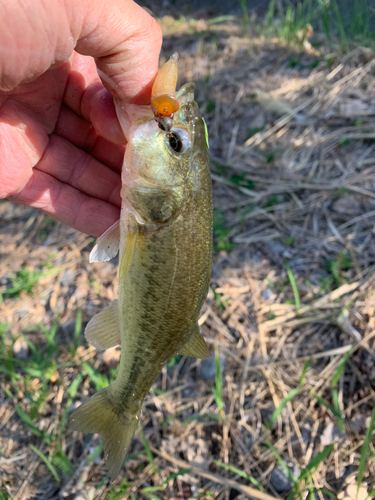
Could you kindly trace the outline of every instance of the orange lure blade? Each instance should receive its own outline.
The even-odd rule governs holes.
[[[176,98],[176,87],[178,75],[178,53],[174,53],[166,63],[162,67],[159,71],[152,88],[151,97],[151,106],[156,119],[159,123],[159,126],[164,129],[169,120],[163,119],[164,118],[168,118],[172,119],[173,115],[179,108],[179,104]],[[170,120],[170,127],[166,126],[170,129],[173,120]],[[161,124],[165,124],[162,127]]]

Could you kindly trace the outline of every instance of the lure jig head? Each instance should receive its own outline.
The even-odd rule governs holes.
[[[178,74],[178,66],[177,62],[179,57],[176,51],[162,67],[159,71],[152,88],[151,97],[151,106],[156,120],[161,129],[168,132],[172,128],[173,122],[173,115],[179,108],[179,104],[176,98],[176,89]]]

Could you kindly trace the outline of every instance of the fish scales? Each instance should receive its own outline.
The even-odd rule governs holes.
[[[210,248],[212,248],[211,203],[210,191],[202,189],[186,207],[183,213],[174,223],[152,233],[142,232],[138,235],[135,254],[130,271],[124,282],[120,280],[119,299],[120,323],[124,332],[122,345],[126,345],[126,351],[121,358],[118,380],[130,376],[132,357],[138,354],[148,353],[146,366],[137,369],[138,376],[134,385],[139,393],[135,398],[143,400],[165,361],[174,356],[178,350],[187,340],[197,322],[202,303],[207,293],[211,267]],[[206,175],[201,184],[210,186],[210,178]],[[161,361],[152,367],[156,360]]]
[[[205,124],[194,101],[194,84],[187,84],[172,98],[179,108],[173,117],[150,116],[150,109],[136,107],[117,111],[128,141],[122,173],[122,194],[123,200],[120,220],[100,237],[90,256],[91,261],[109,260],[119,251],[119,298],[93,318],[86,327],[85,335],[89,342],[100,349],[121,343],[121,356],[118,374],[114,382],[81,405],[70,417],[70,427],[85,432],[95,432],[102,435],[105,460],[111,477],[116,477],[122,465],[138,422],[143,401],[166,361],[178,353],[204,358],[210,355],[197,324],[200,311],[208,290],[212,261],[212,196]]]

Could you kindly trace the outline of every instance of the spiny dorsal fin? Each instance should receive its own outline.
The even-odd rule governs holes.
[[[202,335],[200,333],[198,324],[196,324],[188,340],[184,346],[179,350],[179,354],[203,359],[209,358],[211,354]]]
[[[89,259],[90,263],[95,262],[99,262],[108,261],[115,257],[119,249],[120,237],[120,230],[119,219],[103,233],[97,240],[95,245],[90,254]]]
[[[121,342],[119,321],[118,308],[118,301],[115,300],[103,310],[94,316],[87,325],[85,331],[85,337],[89,343],[98,349],[103,350],[120,344]]]

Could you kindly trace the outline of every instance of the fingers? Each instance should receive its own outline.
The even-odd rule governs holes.
[[[52,217],[78,230],[96,237],[99,236],[119,218],[120,214],[120,209],[108,202],[88,196],[77,189],[64,183],[45,172],[40,171],[35,167],[32,175],[23,190],[22,190],[10,198],[19,203],[40,209]]]
[[[74,49],[75,41],[70,32],[70,25],[66,4],[57,0],[51,0],[48,4],[42,0],[36,0],[29,2],[18,0],[7,1],[1,0],[0,5],[1,14],[0,19],[0,90],[7,91],[13,90],[22,83],[26,83],[34,80],[47,71],[53,64],[57,66],[67,61]]]
[[[94,57],[99,73],[104,85],[114,97],[122,101],[140,104],[149,104],[151,87],[158,70],[158,62],[162,39],[161,30],[156,22],[147,12],[134,2],[129,0],[114,0],[110,3],[99,0],[86,0],[90,6],[86,11],[86,17],[76,47],[77,52]],[[70,0],[73,4],[77,0]]]
[[[36,120],[17,102],[9,99],[0,111],[0,197],[8,197],[20,203],[40,208],[50,215],[75,228],[97,237],[118,219],[121,202],[120,193],[120,175],[63,138],[53,134],[48,138],[43,125]],[[85,121],[69,110],[69,115],[61,120],[65,127],[71,126],[70,134],[75,134],[75,142],[84,144],[95,154],[111,157],[113,169],[120,169],[122,155],[121,146],[115,146],[102,139],[93,130],[93,138],[89,139],[90,131],[84,129]],[[64,134],[64,126],[60,131]]]
[[[72,181],[74,186],[91,195],[104,199],[109,199],[108,192],[119,191],[120,177],[116,172],[120,172],[123,158],[124,146],[112,144],[99,136],[91,125],[72,111],[63,106],[56,127],[56,133],[48,136],[45,129],[45,124],[26,108],[13,99],[8,99],[0,111],[0,199],[10,196],[24,187],[32,174],[32,170],[34,166],[47,172],[51,173],[64,182]],[[119,205],[121,201],[117,192],[111,201]]]
[[[8,91],[14,89],[20,84],[35,79],[49,69],[62,64],[68,60],[74,49],[82,54],[92,56],[95,60],[103,82],[112,95],[125,102],[149,103],[150,89],[157,72],[159,52],[161,45],[161,31],[155,20],[139,6],[131,0],[113,0],[107,3],[100,0],[58,0],[25,2],[21,0],[13,0],[9,2],[1,0],[0,33],[0,90]]]
[[[61,108],[59,117],[55,129],[54,133],[70,142],[77,147],[87,152],[92,156],[117,172],[121,171],[123,157],[125,149],[124,145],[116,145],[106,140],[98,134],[92,125],[87,121],[75,113],[70,109],[63,105]]]
[[[75,147],[68,141],[56,135],[52,134],[48,145],[43,156],[35,168],[54,177],[57,180],[69,185],[87,195],[94,198],[100,199],[119,207],[121,206],[121,199],[120,194],[121,182],[120,175],[107,167],[82,150]]]
[[[32,174],[32,169],[39,161],[48,143],[48,136],[45,130],[44,124],[35,118],[29,109],[25,108],[19,103],[9,98],[0,109],[0,199],[8,197],[23,187],[27,182]]]
[[[77,114],[82,116],[93,124],[98,133],[107,140],[116,144],[125,144],[125,138],[120,127],[113,102],[113,98],[103,86],[98,76],[95,64],[93,58],[76,53],[74,53],[70,60],[70,72],[66,84],[63,102]]]

